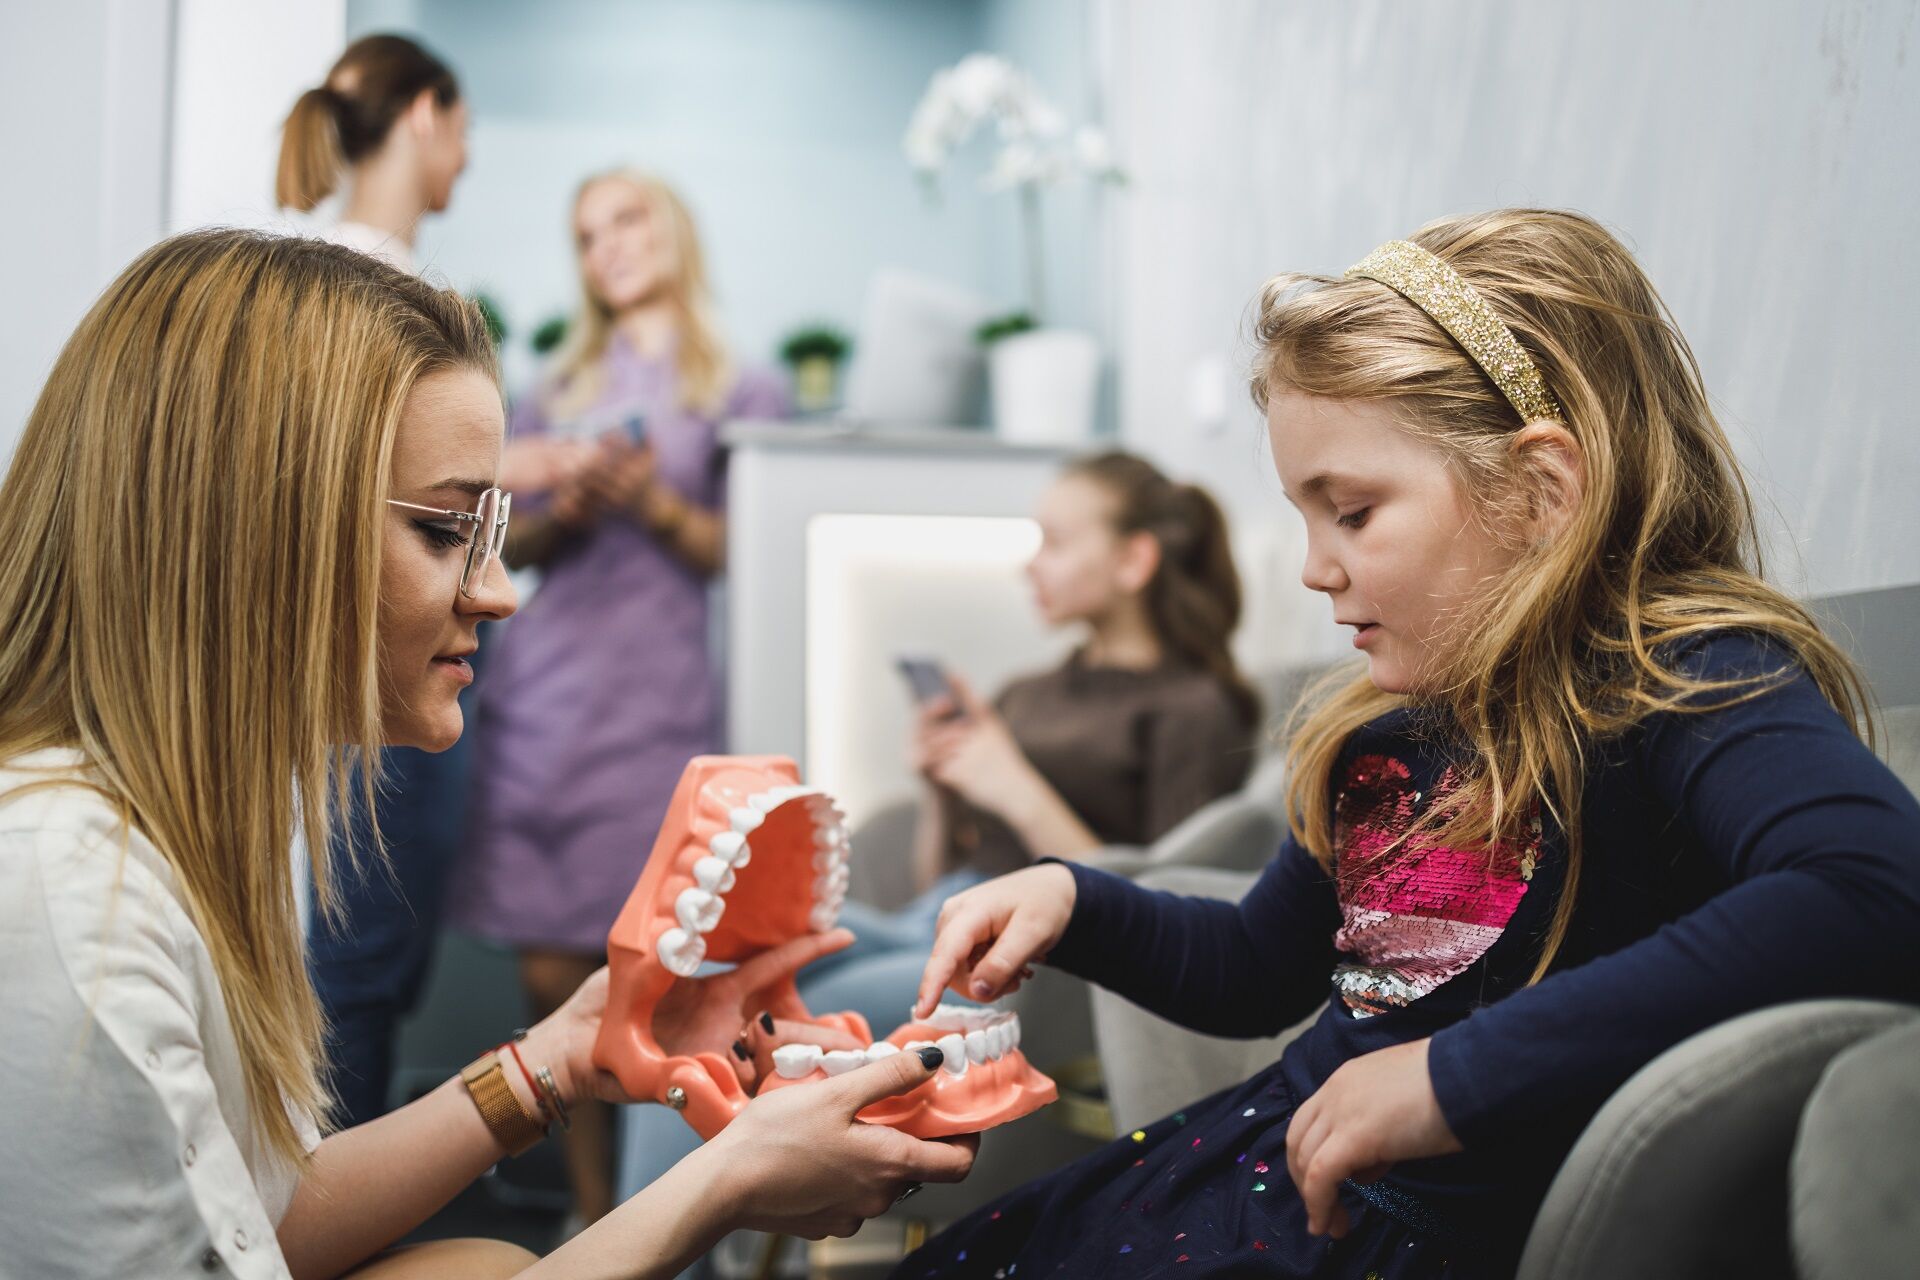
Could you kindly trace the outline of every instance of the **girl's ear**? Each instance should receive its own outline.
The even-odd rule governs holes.
[[[1151,532],[1137,531],[1123,536],[1120,548],[1119,579],[1121,586],[1130,593],[1139,593],[1152,581],[1161,563],[1162,549],[1159,541]]]
[[[1528,515],[1532,540],[1546,542],[1557,536],[1576,514],[1584,497],[1585,483],[1584,453],[1575,437],[1563,424],[1548,419],[1528,423],[1513,439],[1512,448],[1521,482],[1530,496]]]

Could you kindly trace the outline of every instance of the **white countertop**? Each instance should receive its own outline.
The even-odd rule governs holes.
[[[830,419],[794,421],[738,420],[721,427],[721,443],[735,449],[798,450],[826,450],[954,452],[1061,457],[1098,446],[1093,440],[1076,447],[1009,442],[983,427],[940,427],[913,425],[886,425],[848,420]]]

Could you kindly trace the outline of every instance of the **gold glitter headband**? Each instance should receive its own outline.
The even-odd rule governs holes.
[[[1564,421],[1564,415],[1537,368],[1512,333],[1464,278],[1439,257],[1408,241],[1396,240],[1384,243],[1344,273],[1346,278],[1367,278],[1390,287],[1416,305],[1446,331],[1484,371],[1525,421],[1547,420]]]

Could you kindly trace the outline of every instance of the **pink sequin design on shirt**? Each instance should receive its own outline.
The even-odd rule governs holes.
[[[1490,851],[1414,843],[1393,849],[1394,841],[1437,796],[1444,797],[1458,782],[1450,767],[1435,785],[1436,796],[1424,796],[1415,788],[1407,765],[1387,755],[1361,755],[1352,762],[1335,806],[1336,881],[1344,921],[1335,945],[1359,962],[1340,964],[1333,981],[1354,1017],[1366,1017],[1411,1003],[1472,966],[1498,940],[1526,892],[1541,840],[1537,810],[1525,845],[1501,842]]]

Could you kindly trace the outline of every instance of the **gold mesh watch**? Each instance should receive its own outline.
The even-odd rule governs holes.
[[[498,1050],[487,1052],[462,1069],[461,1078],[492,1135],[510,1155],[517,1157],[534,1146],[546,1136],[546,1128],[539,1119],[528,1114],[508,1083]]]

